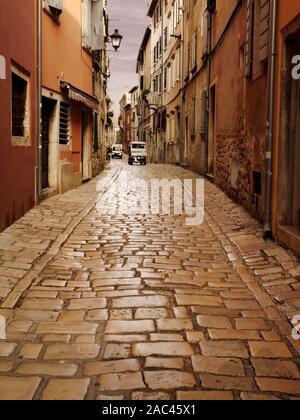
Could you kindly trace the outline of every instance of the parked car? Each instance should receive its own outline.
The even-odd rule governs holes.
[[[146,143],[142,142],[131,142],[129,146],[129,154],[128,161],[129,165],[133,165],[134,163],[138,163],[141,165],[146,165],[147,163],[147,150]]]
[[[122,159],[123,157],[123,146],[121,145],[114,145],[112,148],[112,159]]]

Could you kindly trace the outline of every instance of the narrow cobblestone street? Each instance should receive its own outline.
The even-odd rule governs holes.
[[[170,400],[235,399],[300,399],[300,341],[293,340],[291,319],[300,313],[300,266],[297,258],[276,244],[263,241],[260,227],[243,208],[235,204],[213,184],[205,181],[205,222],[199,226],[187,226],[184,216],[166,215],[101,214],[95,203],[103,193],[112,200],[113,186],[122,172],[130,170],[130,177],[148,180],[155,178],[197,178],[196,174],[168,165],[129,168],[125,161],[115,163],[95,180],[63,195],[50,198],[34,209],[0,235],[0,315],[7,319],[6,340],[0,340],[0,394],[2,399]],[[131,190],[127,198],[130,204],[135,193]]]

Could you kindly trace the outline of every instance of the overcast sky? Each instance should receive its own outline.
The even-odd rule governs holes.
[[[114,103],[114,111],[117,118],[119,113],[119,102],[124,93],[130,90],[133,86],[137,85],[136,62],[139,48],[141,44],[144,33],[149,22],[146,17],[147,11],[147,0],[108,0],[108,12],[110,20],[110,34],[114,32],[114,29],[118,28],[120,32],[124,37],[121,47],[118,53],[110,53],[111,62],[110,63],[111,77],[109,81],[109,94]],[[113,49],[110,44],[109,49]]]

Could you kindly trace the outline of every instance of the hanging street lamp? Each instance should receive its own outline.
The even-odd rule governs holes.
[[[111,35],[110,36],[110,40],[111,38],[112,45],[115,51],[117,52],[121,45],[121,44],[123,37],[119,32],[119,31],[117,28],[114,33]]]

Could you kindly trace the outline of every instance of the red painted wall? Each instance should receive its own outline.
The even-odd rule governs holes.
[[[6,61],[7,80],[0,80],[0,231],[20,217],[35,204],[35,175],[36,153],[36,40],[36,0],[10,0],[1,2],[0,13],[0,54],[4,56]],[[11,95],[10,68],[12,61],[27,72],[30,76],[31,145],[26,147],[16,146],[11,146]]]

